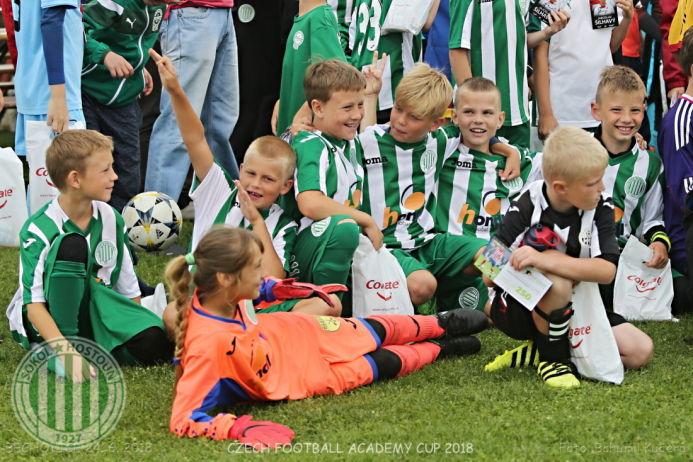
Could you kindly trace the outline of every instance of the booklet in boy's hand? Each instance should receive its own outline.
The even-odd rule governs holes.
[[[485,275],[499,287],[512,296],[529,310],[533,310],[539,301],[545,294],[553,283],[533,267],[529,266],[517,272],[509,263],[511,252],[497,239],[493,238],[475,264],[480,270]]]
[[[560,10],[565,8],[569,1],[570,0],[537,0],[531,5],[530,12],[542,21],[548,25],[549,23],[548,18],[551,12],[557,12]],[[586,0],[572,0],[575,1],[588,1]]]

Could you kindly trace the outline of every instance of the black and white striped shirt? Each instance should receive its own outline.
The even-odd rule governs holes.
[[[495,236],[512,251],[519,246],[526,231],[538,223],[550,228],[558,235],[560,242],[555,249],[575,258],[593,258],[598,257],[617,264],[619,256],[619,248],[615,234],[614,205],[611,197],[602,197],[595,209],[587,211],[578,209],[565,213],[557,212],[551,207],[546,194],[546,187],[544,181],[536,181],[528,186],[527,190],[515,201],[511,204]]]

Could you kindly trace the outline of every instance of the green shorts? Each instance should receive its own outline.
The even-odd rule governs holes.
[[[530,150],[530,123],[529,121],[523,124],[512,126],[503,126],[496,132],[496,136],[506,138],[510,144],[519,146]]]
[[[407,277],[415,271],[422,270],[428,271],[436,278],[438,285],[435,296],[439,312],[463,307],[482,310],[489,296],[481,276],[471,276],[464,274],[464,269],[473,264],[476,253],[488,244],[487,240],[471,237],[444,233],[437,235],[431,240],[419,248],[409,252],[401,249],[392,249],[391,254],[396,257]]]

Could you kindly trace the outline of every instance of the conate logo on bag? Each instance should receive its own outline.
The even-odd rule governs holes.
[[[573,349],[580,347],[587,335],[589,335],[591,331],[591,325],[584,327],[573,328],[569,328],[568,336],[571,341],[571,345]],[[577,337],[576,338],[577,343],[573,344],[573,337]]]
[[[55,188],[56,186],[52,183],[50,182],[49,178],[50,178],[48,173],[46,169],[42,167],[36,170],[36,176],[41,177],[46,177],[45,180],[48,185]]]
[[[6,198],[12,197],[13,193],[13,189],[7,189],[5,190],[0,190],[0,209],[4,208],[7,204],[8,203],[8,199]]]
[[[392,295],[390,290],[398,289],[400,285],[400,280],[394,281],[381,282],[370,279],[366,284],[366,288],[370,290],[376,290],[376,294],[385,301],[388,301],[392,299]],[[386,296],[382,295],[379,291],[384,289],[388,295]]]
[[[662,282],[662,277],[654,277],[651,281],[647,281],[635,275],[631,275],[626,278],[636,284],[636,290],[641,293],[655,290]]]

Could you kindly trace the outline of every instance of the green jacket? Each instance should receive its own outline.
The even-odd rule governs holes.
[[[82,75],[82,90],[102,104],[114,107],[119,107],[132,103],[145,88],[144,67],[149,58],[148,51],[154,44],[158,36],[161,23],[164,17],[166,6],[148,7],[140,0],[92,0],[83,6],[83,17],[86,39]],[[113,78],[103,62],[106,55],[110,50],[126,59],[134,69],[134,74],[127,79]]]

